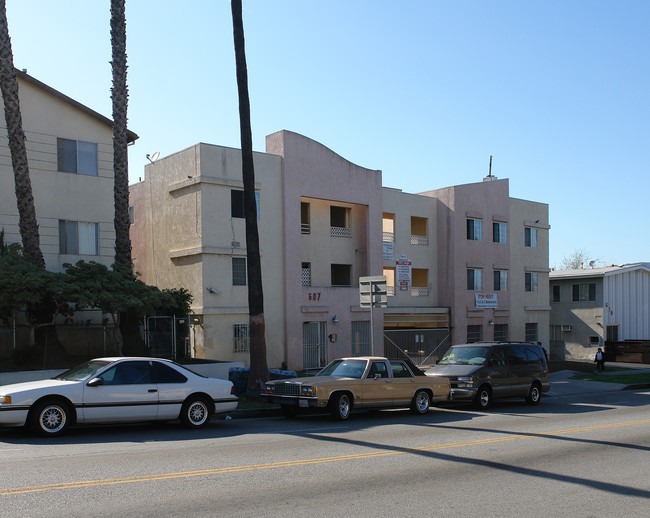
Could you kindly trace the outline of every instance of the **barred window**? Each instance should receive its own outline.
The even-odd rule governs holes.
[[[232,257],[232,276],[233,286],[247,286],[247,275],[246,258],[236,257]]]
[[[245,353],[249,352],[249,344],[250,340],[249,331],[249,324],[233,324],[233,353]]]
[[[530,342],[538,342],[538,323],[525,323],[525,341]]]
[[[467,343],[482,342],[482,325],[467,325]]]

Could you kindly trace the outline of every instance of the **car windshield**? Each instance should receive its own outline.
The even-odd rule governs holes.
[[[110,363],[110,361],[102,360],[92,360],[75,367],[58,375],[53,379],[69,381],[83,381],[93,377],[101,369]]]
[[[320,376],[326,376],[345,377],[359,379],[363,376],[367,362],[364,360],[335,360],[322,369],[317,375]]]
[[[476,346],[466,347],[456,347],[452,346],[445,354],[438,363],[440,365],[482,365],[484,364],[489,353],[489,348]]]

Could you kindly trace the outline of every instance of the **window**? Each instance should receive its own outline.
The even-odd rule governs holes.
[[[428,269],[412,268],[411,295],[414,296],[429,296],[428,281]]]
[[[538,323],[525,323],[525,342],[538,342]]]
[[[249,324],[233,324],[233,353],[245,353],[249,352],[249,344],[250,340],[249,329]]]
[[[595,347],[599,345],[599,337],[597,336],[589,336],[589,338],[590,346]]]
[[[330,206],[330,225],[333,227],[345,228],[349,228],[350,224],[350,208],[337,206]]]
[[[133,225],[135,222],[135,210],[134,206],[129,206],[128,209],[129,221],[130,225]]]
[[[494,270],[494,291],[507,291],[508,270]]]
[[[232,189],[231,192],[231,217],[236,218],[245,218],[244,205],[244,190]],[[257,220],[260,220],[260,193],[255,191],[255,199],[257,211]]]
[[[507,243],[507,224],[499,222],[493,222],[493,242],[498,243]]]
[[[98,176],[98,147],[96,143],[57,138],[57,171],[94,176]]]
[[[557,303],[561,301],[560,294],[561,293],[559,284],[556,284],[552,285],[552,302]]]
[[[301,202],[301,234],[310,234],[310,204],[306,202]]]
[[[525,292],[538,292],[538,274],[533,272],[525,272]]]
[[[351,265],[347,264],[331,264],[331,286],[351,286]]]
[[[411,216],[411,245],[428,245],[427,224],[427,219],[425,218]]]
[[[469,240],[482,241],[482,220],[478,219],[474,219],[468,218],[467,221],[467,239]]]
[[[383,213],[383,242],[395,242],[395,214],[389,213]]]
[[[183,383],[187,382],[187,378],[182,374],[173,368],[160,362],[155,361],[151,363],[152,379],[152,383]]]
[[[482,325],[467,325],[467,343],[482,342]]]
[[[393,374],[393,378],[412,378],[413,375],[405,364],[400,362],[395,361],[391,361],[391,369]]]
[[[396,267],[383,267],[383,274],[386,278],[387,284],[387,296],[395,296],[395,283]]]
[[[232,276],[233,286],[247,286],[247,271],[246,258],[238,257],[232,257]]]
[[[99,223],[92,223],[71,221],[59,220],[59,236],[60,254],[81,255],[98,255],[99,243]]]
[[[370,331],[370,321],[351,321],[351,328],[352,337],[351,342],[351,350],[352,356],[368,356],[371,354]]]
[[[302,286],[311,286],[311,263],[309,262],[302,262],[301,280]]]
[[[494,324],[494,341],[500,342],[504,342],[508,341],[508,324]]]
[[[482,269],[467,269],[467,290],[483,290],[482,277]]]
[[[525,227],[525,247],[531,247],[536,248],[538,240],[537,239],[537,229],[530,227]]]
[[[585,283],[583,284],[572,284],[572,301],[596,301],[596,283]]]

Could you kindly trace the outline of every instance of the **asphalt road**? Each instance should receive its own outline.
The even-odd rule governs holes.
[[[354,414],[347,423],[332,422],[328,416],[218,420],[204,430],[190,431],[175,424],[74,429],[61,439],[39,439],[14,430],[0,430],[0,517],[67,516],[155,517],[247,516],[374,517],[431,516],[572,516],[647,516],[650,505],[650,390],[610,392],[605,394],[546,398],[538,408],[519,402],[498,403],[490,412],[477,412],[469,407],[435,408],[425,416],[411,416],[406,410]]]

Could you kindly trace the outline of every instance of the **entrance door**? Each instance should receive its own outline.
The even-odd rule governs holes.
[[[327,323],[324,321],[320,322],[303,322],[303,369],[319,369],[323,367],[327,364]]]

